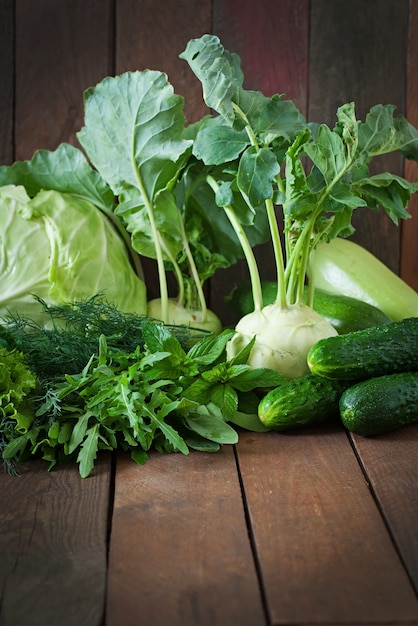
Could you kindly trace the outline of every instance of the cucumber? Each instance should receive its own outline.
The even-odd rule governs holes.
[[[336,329],[339,334],[345,334],[351,332],[385,324],[390,323],[391,319],[379,309],[367,303],[347,296],[331,294],[321,290],[316,289],[314,294],[313,305],[314,310],[327,320]]]
[[[319,243],[312,256],[311,269],[314,285],[318,288],[336,294],[350,296],[369,303],[382,311],[393,321],[398,321],[405,318],[418,316],[418,293],[409,285],[366,249],[350,240],[337,237],[328,243]]]
[[[338,335],[320,340],[312,346],[308,353],[307,358],[309,368],[312,373],[332,379],[348,379],[355,380],[369,378],[386,374],[418,370],[418,317],[414,317],[395,322],[342,335]]]
[[[362,436],[373,436],[389,432],[414,422],[418,421],[418,372],[405,372],[375,377],[355,384],[344,391],[340,399],[340,414],[342,422],[349,431]]]
[[[318,424],[333,417],[339,417],[339,401],[343,392],[347,387],[349,383],[345,381],[333,380],[310,374],[294,379],[271,390],[261,399],[258,409],[258,415],[261,422],[271,430],[285,431],[308,425]]]
[[[392,320],[380,310],[369,304],[348,296],[332,294],[316,288],[314,295],[313,309],[323,317],[336,329],[339,334],[343,334],[387,323]],[[245,281],[234,289],[228,298],[231,306],[241,317],[253,311],[253,302],[250,281]],[[277,283],[273,281],[262,281],[263,302],[265,306],[274,302],[277,294]]]

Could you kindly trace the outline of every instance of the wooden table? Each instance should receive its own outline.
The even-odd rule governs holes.
[[[418,424],[375,439],[352,438],[336,424],[290,434],[242,432],[237,446],[225,446],[219,453],[153,454],[145,466],[137,466],[126,453],[100,455],[94,474],[82,480],[73,464],[48,472],[46,462],[36,460],[26,463],[27,469],[19,478],[0,475],[0,540],[1,626],[188,626],[347,625],[407,626],[418,625]]]

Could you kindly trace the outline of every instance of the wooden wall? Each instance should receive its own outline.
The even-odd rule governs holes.
[[[293,99],[310,120],[333,123],[337,106],[352,99],[361,118],[374,103],[391,103],[414,124],[418,126],[418,0],[257,0],[110,0],[0,0],[0,164],[30,158],[37,148],[55,149],[62,141],[76,142],[75,136],[83,121],[83,91],[106,76],[132,69],[150,68],[166,71],[177,92],[186,97],[185,113],[189,122],[199,119],[205,111],[199,85],[185,62],[178,59],[188,40],[208,32],[219,35],[225,47],[241,56],[247,88],[262,90],[267,96],[279,92]],[[418,202],[414,200],[410,207],[414,217],[397,228],[382,214],[365,210],[357,212],[355,240],[365,246],[418,289]],[[247,277],[245,266],[239,265],[218,274],[210,285],[211,306],[229,322],[229,312],[224,313],[224,297],[236,281]],[[418,181],[418,167],[414,164],[404,165],[400,157],[381,159],[379,166]],[[264,278],[274,277],[270,247],[259,250]]]

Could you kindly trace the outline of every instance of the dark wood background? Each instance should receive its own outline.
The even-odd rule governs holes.
[[[75,135],[83,124],[83,91],[105,77],[129,70],[149,68],[166,71],[177,92],[186,98],[185,112],[189,123],[199,119],[205,112],[199,84],[184,61],[177,59],[189,40],[207,32],[219,35],[225,47],[241,56],[247,88],[262,90],[265,94],[286,93],[312,121],[333,123],[337,106],[354,99],[358,116],[362,117],[373,104],[390,103],[418,127],[418,0],[257,0],[160,0],[0,0],[0,164],[9,164],[15,160],[29,159],[37,148],[55,149],[62,141],[76,143]],[[362,210],[356,214],[354,239],[369,249],[418,290],[418,255],[415,247],[418,236],[418,202],[414,200],[409,207],[414,217],[396,228],[383,214]],[[210,306],[229,324],[232,318],[223,299],[236,282],[247,277],[245,265],[239,264],[217,274],[209,286]],[[418,180],[418,166],[393,156],[380,160],[378,167]],[[263,246],[257,253],[261,262],[263,279],[275,277],[270,246]],[[150,281],[150,297],[155,295]]]

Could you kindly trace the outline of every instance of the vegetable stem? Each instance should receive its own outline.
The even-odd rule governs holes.
[[[154,241],[156,256],[160,290],[161,306],[161,318],[164,323],[169,323],[168,300],[168,290],[167,279],[164,262],[163,252],[159,232],[156,223],[152,203],[148,196],[142,181],[142,179],[137,167],[135,157],[133,151],[132,159],[135,175],[139,189],[142,195],[149,219]],[[132,150],[134,151],[134,146],[132,146]]]
[[[185,296],[185,288],[183,276],[180,268],[176,260],[172,254],[169,248],[165,243],[163,239],[159,233],[161,245],[169,260],[173,266],[174,273],[176,277],[177,283],[178,292],[177,297],[177,303],[182,306],[184,304]]]
[[[223,208],[234,230],[241,245],[247,264],[250,276],[254,306],[254,311],[259,311],[263,306],[263,299],[262,294],[261,281],[254,253],[247,236],[231,205],[225,206]],[[212,176],[208,175],[206,178],[207,182],[215,193],[220,188],[217,182]]]
[[[274,205],[272,199],[267,199],[265,203],[267,214],[271,235],[277,274],[277,284],[278,286],[275,304],[283,309],[287,306],[286,290],[285,275],[284,260],[278,224],[275,213]]]
[[[186,255],[197,292],[203,319],[202,321],[206,321],[207,310],[207,306],[205,297],[202,285],[196,265],[195,261],[190,248],[185,229],[184,222],[181,215],[180,209],[178,209],[179,222],[181,235]],[[187,306],[191,309],[191,303],[187,302]]]

